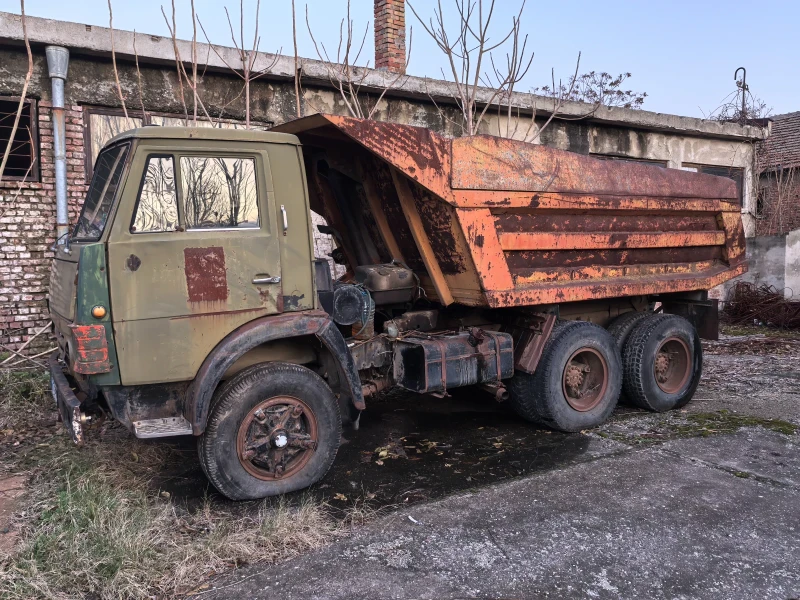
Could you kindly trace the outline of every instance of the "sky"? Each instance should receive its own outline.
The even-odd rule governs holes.
[[[734,71],[745,66],[750,92],[764,100],[773,115],[800,110],[800,66],[799,55],[800,0],[764,0],[758,4],[736,0],[668,0],[542,1],[528,0],[522,18],[522,32],[528,36],[528,47],[535,52],[532,67],[517,90],[522,91],[550,83],[552,69],[557,79],[567,79],[574,71],[578,52],[582,53],[580,72],[601,71],[633,74],[623,87],[648,94],[642,109],[701,118],[711,113],[736,89]],[[306,5],[313,34],[335,56],[340,24],[346,13],[347,0],[296,0],[299,55],[317,58],[305,21]],[[26,14],[108,27],[107,0],[26,0]],[[260,50],[293,54],[291,0],[262,0],[259,20]],[[158,0],[113,1],[115,28],[160,35],[170,35],[161,14],[162,3],[168,15],[172,7]],[[440,78],[446,59],[407,8],[406,23],[413,27],[412,54],[408,69],[409,74]],[[195,9],[212,43],[232,45],[224,8],[228,5],[238,36],[239,4],[234,1],[195,0]],[[372,0],[351,0],[351,16],[359,38],[368,31],[361,62],[373,64]],[[520,0],[497,0],[490,33],[502,37],[519,9]],[[179,38],[191,38],[191,12],[189,0],[175,0]],[[245,38],[252,45],[256,0],[244,0]],[[433,16],[434,0],[411,2],[424,19]],[[19,13],[19,4],[14,0],[0,0],[0,9]],[[449,23],[455,13],[453,0],[441,0]]]

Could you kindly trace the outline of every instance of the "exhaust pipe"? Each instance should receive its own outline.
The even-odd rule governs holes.
[[[480,385],[480,388],[492,395],[498,403],[506,401],[509,397],[509,393],[506,387],[501,383],[485,383]]]
[[[69,227],[67,196],[66,149],[65,140],[65,123],[64,86],[68,71],[69,57],[69,52],[66,48],[57,46],[47,46],[45,50],[52,89],[52,111],[53,141],[55,164],[56,218],[57,229],[56,234],[57,244],[66,244]]]

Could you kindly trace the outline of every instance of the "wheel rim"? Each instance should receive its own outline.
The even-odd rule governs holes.
[[[687,383],[691,374],[691,353],[686,342],[680,338],[674,337],[666,340],[661,344],[656,352],[654,364],[654,374],[656,382],[660,389],[666,393],[671,394],[679,392]]]
[[[302,470],[312,457],[317,447],[317,420],[309,406],[300,399],[288,396],[278,396],[260,402],[250,410],[240,425],[237,437],[237,453],[241,464],[248,473],[261,480],[275,480],[288,478]]]
[[[607,361],[599,352],[591,348],[581,348],[572,354],[565,367],[562,379],[563,392],[567,402],[576,411],[585,412],[591,410],[601,402],[605,394],[609,382]]]

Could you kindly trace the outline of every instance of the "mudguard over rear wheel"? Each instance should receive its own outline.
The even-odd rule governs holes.
[[[200,462],[207,477],[222,494],[233,500],[255,499],[291,492],[310,486],[324,476],[332,464],[340,444],[341,424],[339,405],[332,391],[319,375],[302,366],[277,362],[259,364],[242,371],[218,390],[212,402],[207,428],[197,442]]]
[[[534,374],[518,372],[509,382],[510,404],[520,416],[528,420],[562,431],[573,432],[600,425],[611,415],[617,403],[621,388],[622,373],[620,355],[614,339],[605,329],[587,322],[573,321],[563,321],[555,326],[543,350],[542,356]]]

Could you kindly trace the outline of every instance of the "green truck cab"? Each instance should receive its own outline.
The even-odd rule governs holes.
[[[680,227],[693,231],[679,243],[718,244],[720,251],[688,275],[662,277],[672,266],[662,264],[633,284],[603,272],[605,286],[568,287],[552,281],[528,284],[508,273],[519,252],[503,250],[504,236],[521,236],[502,232],[497,206],[515,216],[527,212],[564,215],[564,207],[533,204],[527,195],[518,210],[497,202],[495,190],[459,192],[454,169],[460,149],[425,129],[317,115],[294,122],[279,133],[209,128],[141,128],[115,137],[101,151],[80,217],[69,235],[55,244],[49,302],[58,349],[50,358],[53,393],[65,424],[78,444],[100,414],[114,418],[140,438],[195,435],[203,471],[219,491],[233,500],[259,498],[304,488],[323,477],[336,457],[343,425],[357,426],[367,397],[396,386],[429,398],[471,384],[510,404],[523,418],[571,432],[602,423],[612,412],[623,385],[634,402],[657,411],[688,403],[699,381],[702,358],[696,327],[715,315],[702,290],[743,271],[736,240],[741,223],[724,198],[736,192],[718,178],[678,172],[675,189],[693,185],[693,205],[669,199],[652,214],[683,210],[688,216]],[[311,210],[324,214],[338,245],[332,256],[347,272],[335,281],[328,260],[315,260]],[[559,160],[581,160],[613,182],[617,167],[566,153]],[[606,208],[588,188],[588,210],[602,226]],[[549,152],[524,143],[518,150],[519,159],[532,160]],[[645,166],[624,166],[619,180],[627,182]],[[641,203],[621,204],[617,194],[612,210],[636,212]],[[664,310],[686,316],[651,313],[656,300]],[[622,356],[633,343],[632,357],[623,370]],[[673,238],[644,237],[663,247]],[[547,187],[559,186],[559,178],[548,175]],[[641,177],[664,175],[644,170]]]

